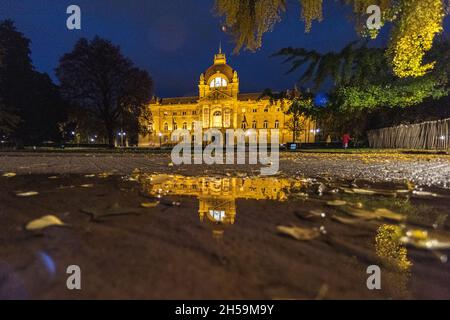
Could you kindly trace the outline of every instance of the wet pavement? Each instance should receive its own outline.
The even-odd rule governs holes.
[[[450,188],[450,155],[428,155],[376,152],[369,153],[355,154],[292,153],[280,153],[280,175],[313,178],[365,179],[374,182],[408,180],[420,185],[435,186],[446,188]],[[170,166],[170,153],[154,154],[134,153],[59,153],[5,152],[0,154],[0,172],[15,172],[21,174],[84,174],[108,172],[115,174],[129,174],[138,169],[143,172],[176,173],[189,176],[208,175],[221,175],[238,172],[249,175],[259,175],[260,166],[254,165],[215,165],[211,166],[195,165]]]
[[[406,179],[393,182],[364,180],[353,177],[325,174],[307,178],[301,173],[281,174],[276,177],[258,177],[253,170],[240,170],[194,169],[187,174],[180,168],[167,166],[164,159],[152,166],[167,169],[153,172],[143,156],[134,157],[146,167],[137,171],[136,162],[128,163],[128,167],[121,167],[121,157],[112,158],[118,169],[106,168],[107,158],[88,156],[89,160],[78,166],[73,158],[67,163],[49,165],[51,156],[28,165],[15,158],[15,172],[0,178],[0,298],[46,299],[53,298],[79,299],[84,298],[214,299],[409,299],[450,298],[450,265],[447,260],[450,252],[450,192],[444,188],[422,186]],[[69,291],[66,286],[68,265],[79,265],[82,272],[82,290]],[[381,269],[381,290],[368,290],[367,285],[367,267],[377,264]],[[81,171],[76,174],[55,173],[59,166]],[[433,162],[447,160],[413,160]],[[353,160],[364,164],[364,159]]]

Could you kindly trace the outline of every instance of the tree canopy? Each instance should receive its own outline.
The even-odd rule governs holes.
[[[419,104],[428,98],[436,99],[447,95],[449,91],[449,64],[450,46],[449,42],[444,40],[437,43],[435,48],[430,51],[425,61],[434,59],[438,65],[436,69],[421,77],[398,78],[388,66],[389,62],[384,49],[367,47],[366,43],[352,43],[348,45],[338,53],[333,52],[321,54],[314,50],[307,50],[303,48],[285,48],[273,55],[285,57],[284,63],[289,63],[291,66],[288,72],[300,71],[299,85],[305,85],[312,84],[315,91],[321,88],[327,80],[334,81],[331,94],[335,103],[344,110],[371,109],[383,107],[408,107]]]
[[[135,133],[140,129],[138,119],[144,112],[152,97],[153,83],[148,73],[135,67],[129,59],[123,56],[119,47],[114,45],[109,41],[96,36],[93,40],[80,39],[71,52],[64,55],[61,59],[56,72],[61,84],[62,94],[73,103],[77,108],[81,109],[94,119],[91,123],[100,122],[103,127],[103,132],[107,138],[109,144],[113,147],[117,130],[131,130]]]
[[[423,63],[424,56],[432,48],[434,37],[443,30],[443,18],[449,11],[449,1],[445,0],[341,0],[342,5],[351,5],[354,13],[353,18],[356,24],[356,29],[361,36],[375,38],[378,34],[378,30],[368,30],[365,23],[368,17],[366,10],[371,5],[378,5],[381,10],[381,24],[392,23],[391,34],[387,54],[389,63],[395,75],[399,77],[417,77],[422,76],[428,71],[434,68],[434,61]],[[223,18],[226,29],[233,37],[236,43],[235,52],[239,52],[243,48],[255,50],[261,47],[263,35],[272,30],[281,19],[287,7],[287,0],[215,0],[215,10],[218,15]],[[305,24],[305,31],[310,32],[313,21],[322,21],[323,0],[299,0],[301,11],[301,18]]]
[[[58,88],[53,83],[49,76],[35,71],[30,56],[30,40],[17,30],[14,24],[11,20],[0,21],[0,130],[7,134],[19,144],[35,144],[50,140],[55,141],[61,138],[57,123],[65,119],[65,105],[59,94]]]

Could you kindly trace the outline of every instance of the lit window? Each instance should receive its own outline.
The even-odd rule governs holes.
[[[268,122],[269,121],[265,120],[263,126],[264,129],[267,129],[268,127]]]
[[[210,83],[210,87],[213,88],[227,87],[227,82],[224,78],[220,77],[215,77]]]
[[[252,128],[255,129],[257,128],[257,123],[258,122],[254,121],[252,123]]]
[[[210,214],[215,221],[218,222],[223,222],[223,219],[224,221],[226,214],[225,216],[225,211],[221,210],[209,210]]]

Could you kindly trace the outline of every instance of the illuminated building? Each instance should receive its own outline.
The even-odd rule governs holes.
[[[220,50],[214,57],[214,63],[199,78],[198,86],[199,96],[171,98],[154,98],[149,106],[152,117],[151,122],[144,124],[148,127],[150,134],[139,137],[139,146],[154,146],[171,142],[171,132],[177,129],[184,129],[193,132],[195,128],[195,122],[201,122],[203,129],[216,128],[224,131],[228,129],[256,129],[256,131],[263,129],[280,129],[280,143],[292,142],[293,135],[289,127],[290,116],[286,114],[288,101],[271,103],[268,98],[259,99],[262,93],[240,93],[239,86],[240,80],[237,71],[227,64],[226,55]],[[314,142],[316,130],[315,122],[308,119],[302,119],[305,125],[303,130],[297,133],[297,142]]]

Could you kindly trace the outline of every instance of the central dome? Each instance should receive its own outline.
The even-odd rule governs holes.
[[[223,74],[227,79],[225,79],[229,82],[231,82],[233,78],[233,75],[234,71],[227,63],[225,54],[221,52],[221,48],[218,54],[217,53],[214,57],[214,64],[207,69],[205,73],[205,80],[208,81],[216,74],[219,73]]]
[[[218,73],[220,73],[226,76],[229,83],[233,78],[233,70],[229,65],[225,64],[220,64],[222,65],[213,65],[206,70],[205,75],[205,79],[208,80],[213,76]]]

